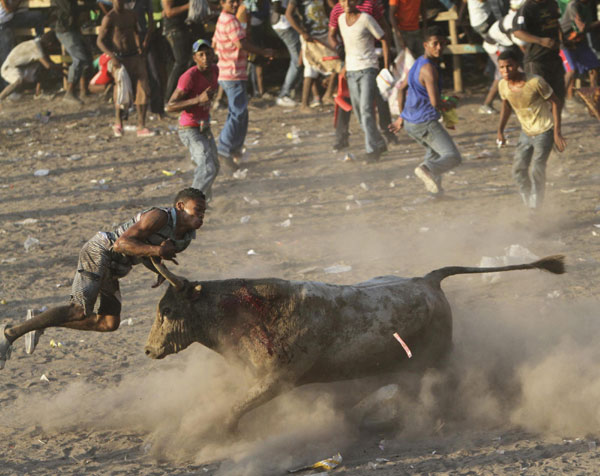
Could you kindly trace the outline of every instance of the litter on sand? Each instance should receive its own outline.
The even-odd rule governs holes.
[[[509,247],[505,248],[505,256],[489,257],[485,256],[480,260],[479,267],[495,267],[519,264],[525,261],[536,260],[540,258],[526,248],[518,244],[514,244]],[[496,283],[501,279],[501,273],[485,273],[481,275],[483,282]]]
[[[406,353],[408,357],[408,358],[412,358],[412,353],[408,346],[407,345],[402,339],[399,335],[398,333],[394,333],[393,335],[396,340],[401,344]]]
[[[248,215],[241,217],[240,222],[240,223],[245,224],[246,224],[250,221],[251,217],[250,215]]]
[[[50,173],[49,169],[39,169],[34,172],[34,176],[40,177],[45,176],[46,176]]]
[[[36,238],[29,236],[28,236],[23,245],[24,245],[25,251],[28,252],[33,249],[37,247],[40,243],[40,241]]]
[[[20,226],[34,224],[38,222],[38,220],[33,218],[28,218],[21,221],[16,222],[13,224],[18,225],[22,225]]]
[[[50,382],[46,375],[44,374],[40,377],[40,381],[43,381],[48,383]]]
[[[256,255],[258,254],[254,251],[256,250],[251,249],[249,251],[248,249],[247,255]]]
[[[248,170],[249,169],[239,169],[234,172],[232,176],[234,176],[232,177],[239,180],[243,180],[247,178]]]
[[[352,267],[349,265],[334,265],[323,269],[325,270],[323,271],[328,274],[334,274],[347,272],[352,270]]]
[[[339,452],[337,454],[331,457],[317,462],[311,465],[305,466],[291,470],[288,470],[288,473],[294,473],[310,469],[318,469],[331,470],[337,467],[344,460]],[[322,472],[317,474],[323,474]]]

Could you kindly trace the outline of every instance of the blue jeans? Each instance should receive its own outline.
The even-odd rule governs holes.
[[[545,190],[546,164],[554,143],[554,128],[535,136],[529,136],[522,132],[519,138],[515,153],[512,170],[513,176],[518,186],[520,194],[526,206],[535,209],[541,206],[544,198]],[[531,164],[531,172],[529,169]]]
[[[235,81],[219,81],[219,85],[223,88],[228,100],[228,114],[224,125],[219,136],[218,152],[220,156],[231,157],[242,149],[248,129],[248,111],[247,80],[237,80]]]
[[[218,174],[220,168],[215,141],[210,129],[200,132],[199,128],[186,127],[178,130],[179,136],[182,142],[190,151],[192,161],[196,163],[192,187],[201,190],[205,195],[208,201],[211,199],[212,195],[211,187]]]
[[[292,28],[289,28],[284,30],[274,29],[275,33],[281,38],[289,52],[290,60],[286,75],[278,97],[282,97],[289,96],[291,91],[295,86],[300,77],[299,55],[300,51],[300,41],[298,33]]]
[[[349,91],[353,110],[365,134],[365,146],[367,153],[375,152],[385,147],[385,142],[377,126],[375,114],[376,87],[376,77],[378,72],[376,68],[367,68],[367,69],[355,71],[350,71],[346,72]]]
[[[76,84],[78,82],[85,70],[92,67],[92,58],[81,34],[79,31],[69,31],[65,32],[56,32],[57,37],[71,58],[72,62],[68,71],[68,83]]]
[[[443,126],[436,120],[432,120],[424,123],[411,123],[404,120],[404,127],[409,136],[426,148],[426,152],[423,164],[435,176],[439,176],[460,164],[462,160],[461,156],[456,146],[451,137]]]

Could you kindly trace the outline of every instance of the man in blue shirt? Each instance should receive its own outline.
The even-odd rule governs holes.
[[[390,130],[397,132],[404,127],[408,135],[426,148],[426,152],[423,163],[415,168],[415,175],[422,180],[427,190],[434,195],[439,195],[444,192],[441,184],[442,174],[459,165],[461,161],[461,156],[454,142],[446,130],[439,122],[441,112],[445,107],[441,97],[441,79],[439,69],[439,63],[446,40],[444,36],[437,27],[432,27],[427,30],[424,40],[424,45],[425,54],[417,59],[400,87],[398,97],[399,109],[401,113],[397,120],[390,126]]]

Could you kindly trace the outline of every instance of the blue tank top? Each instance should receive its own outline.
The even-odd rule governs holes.
[[[437,69],[438,65],[424,56],[419,57],[411,68],[408,74],[408,87],[405,104],[401,116],[403,119],[411,123],[422,123],[434,120],[440,119],[440,114],[431,104],[427,90],[419,81],[419,76],[422,66],[428,63],[432,64]],[[441,75],[438,74],[439,81],[438,86],[441,92],[442,83],[441,80]]]

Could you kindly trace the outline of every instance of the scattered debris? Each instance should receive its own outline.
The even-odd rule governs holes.
[[[260,203],[258,200],[249,198],[250,197],[244,196],[243,198],[245,202],[249,203],[249,204],[254,206],[258,206]]]
[[[258,254],[254,251],[256,250],[251,249],[249,251],[248,249],[247,255],[256,255]]]
[[[166,176],[172,176],[176,174],[178,172],[175,170],[162,170],[162,173]]]
[[[81,155],[77,154],[73,154],[66,159],[69,161],[78,161],[82,159],[84,157]]]
[[[40,381],[44,381],[45,382],[50,383],[50,382],[46,375],[44,374],[40,377]]]
[[[346,153],[342,160],[344,161],[342,162],[349,162],[354,161],[356,160],[354,154],[350,153],[352,152],[347,152],[349,153]]]
[[[494,267],[511,265],[524,263],[522,262],[527,261],[536,260],[540,258],[526,248],[518,244],[514,244],[505,249],[505,256],[489,257],[483,256],[479,264],[480,267]],[[499,273],[485,273],[481,275],[483,282],[494,283],[499,282],[501,274]]]
[[[251,217],[250,215],[248,215],[241,217],[240,222],[240,223],[245,224],[246,224],[250,221]]]
[[[247,167],[246,169],[240,169],[236,170],[233,174],[233,178],[240,180],[243,180],[247,178],[248,171]]]
[[[363,190],[368,191],[370,190],[369,186],[366,183],[362,182],[361,184],[360,182],[360,186]]]
[[[31,236],[28,236],[23,245],[25,249],[26,252],[30,252],[29,251],[34,249],[41,243],[38,239]]]
[[[325,459],[317,462],[311,465],[305,466],[291,470],[288,470],[288,473],[294,473],[310,469],[320,469],[331,470],[337,467],[344,460],[339,452],[337,454],[330,458]],[[320,474],[328,474],[326,473],[317,473]]]
[[[323,271],[328,274],[334,274],[348,272],[352,270],[352,267],[349,265],[334,265],[323,269],[325,270]]]
[[[34,224],[38,222],[38,220],[33,218],[27,218],[23,220],[18,222],[13,223],[16,225],[20,225],[21,226]]]
[[[550,293],[547,294],[547,297],[550,299],[552,299],[560,297],[561,293],[559,292],[561,291],[555,290]]]
[[[286,219],[286,220],[280,223],[279,226],[286,228],[291,226],[291,221],[290,219]]]
[[[49,175],[50,170],[48,169],[39,169],[34,172],[34,176],[40,177]]]
[[[420,227],[419,230],[420,233],[425,233],[429,231],[431,229],[428,227]]]

